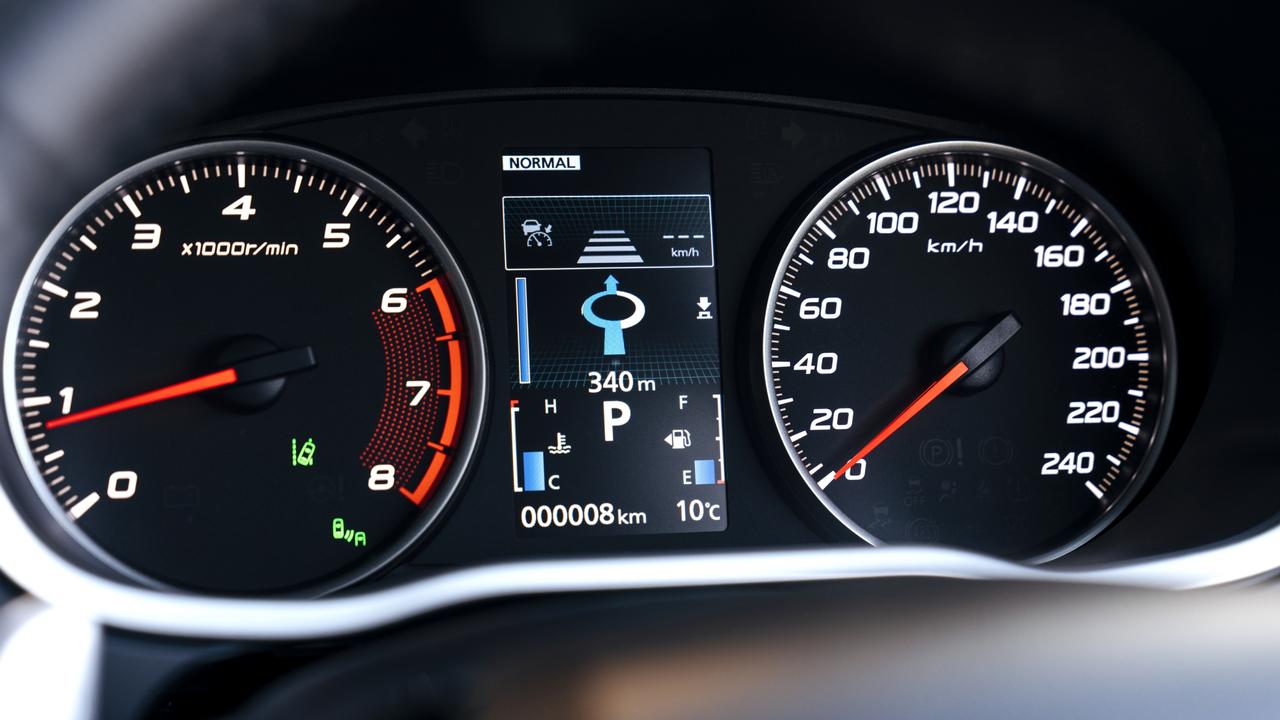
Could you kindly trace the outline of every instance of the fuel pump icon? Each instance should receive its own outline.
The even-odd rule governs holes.
[[[603,356],[618,356],[626,354],[623,331],[639,324],[645,316],[646,308],[642,300],[633,294],[618,290],[619,281],[611,274],[604,282],[605,290],[594,294],[587,298],[581,307],[581,313],[586,321],[604,331]],[[619,320],[612,320],[601,318],[594,312],[593,306],[597,301],[610,296],[620,297],[632,303],[634,307],[633,313],[626,318]]]

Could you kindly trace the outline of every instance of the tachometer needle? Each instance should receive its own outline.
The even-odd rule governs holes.
[[[961,358],[940,377],[933,382],[887,425],[868,442],[847,462],[837,470],[827,475],[818,483],[823,490],[835,479],[851,469],[948,389],[972,370],[979,367],[994,354],[1021,329],[1021,323],[1013,313],[1008,313],[994,326],[976,341],[962,354]]]
[[[211,373],[85,410],[52,419],[44,424],[48,430],[168,400],[195,394],[218,388],[261,381],[309,369],[316,366],[316,359],[310,346],[285,350],[254,358]]]

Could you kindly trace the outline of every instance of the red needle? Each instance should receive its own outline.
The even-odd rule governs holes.
[[[940,378],[932,383],[884,428],[878,433],[846,463],[836,471],[827,475],[819,483],[819,487],[825,490],[828,484],[851,469],[939,396],[969,372],[971,368],[979,368],[1021,329],[1021,323],[1011,311],[970,346],[953,366]]]
[[[89,409],[52,419],[45,423],[46,428],[51,429],[171,399],[202,392],[219,387],[234,384],[238,381],[237,371],[232,367],[219,371]]]
[[[931,384],[884,428],[878,433],[844,465],[832,475],[839,477],[852,468],[939,396],[970,370],[964,361],[959,361],[940,378]]]
[[[221,387],[238,384],[249,384],[311,369],[318,366],[312,347],[306,346],[280,350],[237,363],[230,367],[188,380],[79,412],[69,414],[46,421],[45,428],[52,429],[132,409]]]

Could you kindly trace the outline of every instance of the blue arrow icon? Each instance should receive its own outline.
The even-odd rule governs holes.
[[[633,294],[618,290],[619,282],[613,275],[609,275],[604,282],[605,290],[592,295],[585,300],[581,308],[581,313],[588,323],[604,330],[603,356],[620,356],[626,354],[623,330],[634,327],[645,317],[645,304]],[[621,320],[610,320],[601,318],[593,312],[592,306],[598,300],[608,296],[621,297],[631,302],[635,309],[631,316]]]

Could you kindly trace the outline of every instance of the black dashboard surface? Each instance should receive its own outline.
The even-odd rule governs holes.
[[[1001,6],[996,23],[976,23],[952,8],[930,5],[926,21],[914,23],[911,9],[797,8],[783,24],[825,16],[832,21],[806,25],[809,42],[784,46],[767,39],[789,37],[785,25],[764,33],[755,15],[723,17],[702,9],[667,38],[664,53],[643,52],[612,11],[595,7],[552,17],[502,6],[442,9],[435,23],[469,29],[417,45],[371,42],[360,46],[361,65],[325,54],[302,53],[230,103],[211,123],[139,147],[131,160],[186,142],[228,138],[278,139],[312,146],[369,169],[406,195],[443,234],[475,289],[490,358],[492,393],[475,465],[448,514],[391,578],[504,559],[854,543],[827,518],[783,487],[786,473],[746,360],[756,333],[751,321],[785,225],[805,200],[847,168],[893,149],[930,140],[971,139],[1013,144],[1061,163],[1108,197],[1144,240],[1168,293],[1179,341],[1179,377],[1169,438],[1142,495],[1115,525],[1063,562],[1109,561],[1196,547],[1234,536],[1271,520],[1279,504],[1264,449],[1274,433],[1275,410],[1262,398],[1276,390],[1250,382],[1258,347],[1268,342],[1275,288],[1260,277],[1275,250],[1250,231],[1256,199],[1247,148],[1266,151],[1249,113],[1225,111],[1268,99],[1234,94],[1222,82],[1207,86],[1194,75],[1215,72],[1182,26],[1173,23],[1143,32],[1122,18],[1137,8],[1067,7],[1050,27],[1025,9]],[[569,537],[517,537],[511,518],[505,374],[510,348],[500,202],[505,190],[498,160],[512,148],[699,148],[709,153],[714,213],[728,520],[722,532],[594,538],[588,545]],[[372,36],[372,27],[412,25],[420,11],[394,5],[357,11],[347,18],[354,37]],[[613,89],[517,89],[454,93],[438,91],[496,85],[610,85]],[[716,22],[760,42],[740,45],[698,30]],[[909,48],[889,40],[908,29],[916,41]],[[588,45],[557,45],[557,38],[594,38]],[[712,50],[727,74],[708,75]],[[717,90],[624,88],[624,84]],[[433,95],[376,97],[428,89]]]
[[[134,161],[188,142],[230,137],[286,140],[322,149],[373,171],[412,200],[444,235],[476,292],[495,379],[476,463],[444,519],[390,572],[352,589],[357,594],[460,568],[498,561],[859,544],[784,487],[785,468],[747,367],[755,329],[749,321],[788,218],[842,169],[908,143],[956,138],[1004,142],[1050,157],[1084,179],[1121,211],[1144,241],[1165,284],[1178,332],[1180,363],[1173,423],[1151,481],[1125,514],[1096,539],[1057,562],[1069,568],[1207,547],[1274,524],[1280,507],[1273,449],[1280,443],[1280,387],[1272,381],[1280,288],[1273,278],[1280,251],[1272,239],[1273,172],[1280,148],[1270,126],[1280,101],[1269,75],[1269,25],[1234,3],[1182,8],[1141,2],[1059,4],[1049,8],[1009,2],[860,4],[750,3],[727,7],[658,1],[637,9],[592,2],[561,3],[554,9],[507,1],[424,6],[416,3],[364,3],[321,26],[289,56],[228,96],[193,97],[161,131],[133,133],[131,144],[71,168],[51,148],[32,152],[76,182],[42,195],[27,210],[44,229],[101,180]],[[519,536],[513,522],[506,390],[508,277],[503,265],[500,157],[511,148],[621,148],[695,148],[709,154],[717,248],[716,280],[725,418],[727,525],[722,532],[575,539]],[[111,678],[122,681],[100,701],[107,713],[226,712],[285,672],[361,643],[311,645],[296,651],[113,633]],[[11,296],[39,238],[0,247],[3,290]],[[140,668],[156,671],[126,688],[123,678]],[[436,614],[437,628],[453,624],[460,612]],[[697,600],[697,592],[663,597],[667,603]],[[561,611],[575,603],[557,595],[546,601]],[[0,600],[20,592],[0,578]],[[19,478],[23,471],[7,458],[5,472]]]
[[[1040,133],[1004,132],[909,114],[813,101],[689,92],[560,90],[528,93],[519,91],[358,103],[206,128],[199,138],[252,137],[283,139],[318,147],[374,169],[418,204],[454,249],[476,292],[490,353],[494,391],[476,465],[449,515],[395,575],[519,557],[798,546],[842,541],[839,534],[776,479],[785,476],[767,429],[758,419],[763,413],[758,390],[751,388],[745,360],[754,336],[750,304],[764,292],[764,278],[782,221],[795,211],[798,202],[848,164],[919,141],[955,138],[1015,141],[1043,153],[1067,153],[1061,141],[1038,140]],[[511,517],[505,367],[515,353],[509,333],[499,201],[503,194],[499,158],[510,148],[707,148],[711,161],[717,242],[717,277],[723,362],[728,523],[724,532],[594,538],[587,546],[574,537],[517,537]],[[1213,172],[1162,174],[1157,167],[1069,153],[1074,166],[1122,208],[1148,244],[1169,291],[1183,351],[1173,432],[1149,492],[1130,515],[1073,557],[1114,559],[1176,549],[1243,531],[1262,518],[1249,518],[1244,505],[1196,524],[1173,519],[1187,496],[1213,496],[1238,482],[1241,492],[1259,492],[1257,480],[1247,472],[1224,476],[1207,474],[1192,458],[1233,433],[1192,432],[1206,394],[1225,317],[1212,299],[1228,296],[1231,259],[1230,202],[1220,182],[1226,171],[1214,146],[1201,145],[1199,164]],[[1221,377],[1207,409],[1228,396]],[[1167,147],[1191,148],[1192,138],[1169,137]],[[1172,202],[1184,192],[1196,194],[1200,203]]]

